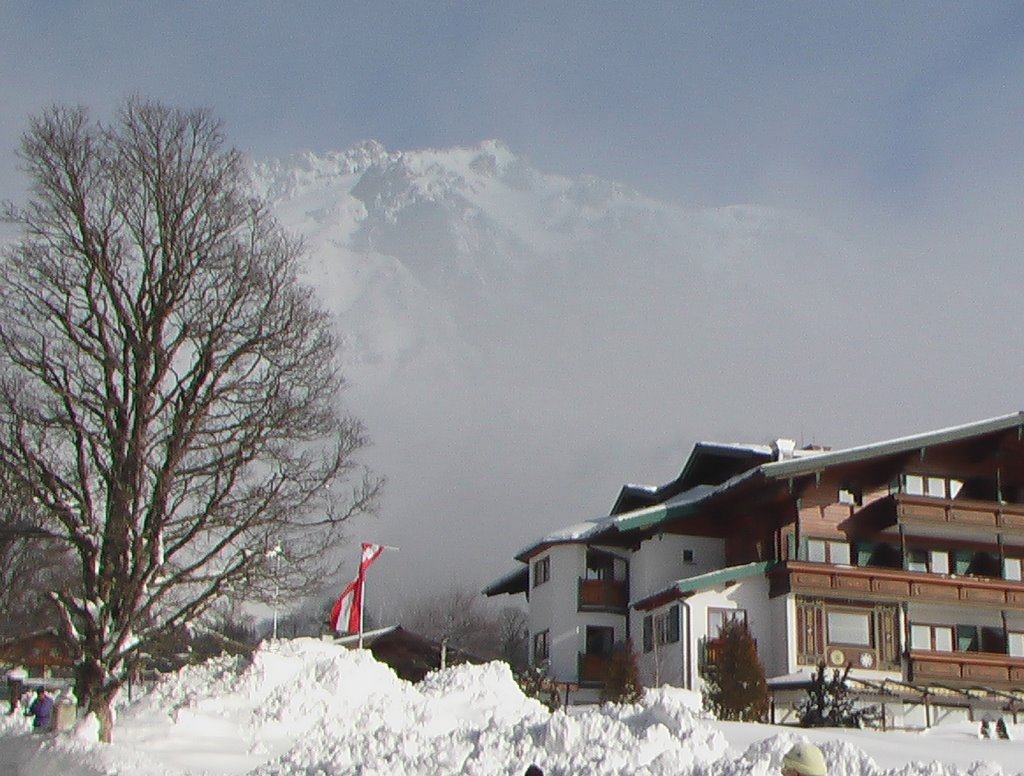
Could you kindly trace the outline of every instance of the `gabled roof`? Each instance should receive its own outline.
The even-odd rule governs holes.
[[[656,489],[655,497],[665,497],[671,486],[687,482],[696,476],[697,461],[708,456],[721,456],[752,465],[717,484],[695,484],[676,493],[655,504],[582,522],[549,534],[523,548],[514,557],[525,563],[534,554],[552,545],[595,542],[612,535],[653,529],[669,520],[682,518],[697,512],[715,499],[761,481],[783,481],[820,472],[828,468],[899,455],[937,445],[966,440],[1016,428],[1024,436],[1024,411],[937,430],[839,450],[792,450],[793,457],[783,460],[764,460],[778,453],[770,446],[701,442],[696,445],[679,478],[669,485]],[[635,493],[649,494],[652,489],[627,486]]]
[[[747,578],[764,574],[776,565],[777,561],[760,561],[726,568],[678,580],[652,594],[631,603],[632,607],[639,610],[648,610],[677,599],[687,597],[701,591],[723,586]]]
[[[770,462],[777,454],[771,445],[711,442],[703,441],[695,445],[679,476],[671,482],[661,486],[628,484],[623,487],[610,513],[612,515],[622,514],[662,503],[696,486],[703,485],[717,485],[759,464]]]
[[[1024,429],[1024,411],[961,425],[875,443],[822,453],[812,457],[774,462],[758,467],[767,476],[778,479],[817,472],[832,466],[858,462],[870,459],[910,452],[935,445],[959,441],[1015,428]]]
[[[662,503],[618,516],[613,526],[619,532],[648,529],[666,520],[687,516],[720,494],[733,490],[756,479],[781,481],[800,476],[813,474],[831,467],[902,454],[937,445],[969,439],[1016,428],[1024,435],[1024,411],[1012,414],[924,433],[833,451],[816,451],[787,460],[764,463],[741,473],[714,488],[698,486]]]

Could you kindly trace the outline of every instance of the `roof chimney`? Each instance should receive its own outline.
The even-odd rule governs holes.
[[[780,439],[775,440],[771,445],[776,461],[791,460],[794,456],[794,451],[796,447],[796,441],[789,439]]]

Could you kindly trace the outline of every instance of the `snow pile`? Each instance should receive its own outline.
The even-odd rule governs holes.
[[[220,658],[169,677],[140,697],[120,702],[114,745],[97,744],[94,720],[85,720],[73,734],[32,736],[27,720],[21,716],[0,717],[0,772],[41,776],[178,776],[185,774],[284,776],[447,774],[521,776],[530,763],[540,764],[549,776],[588,774],[729,776],[777,774],[784,753],[803,733],[764,726],[733,726],[705,718],[695,706],[695,694],[667,688],[648,692],[642,704],[579,708],[552,713],[522,694],[504,663],[457,667],[432,674],[416,686],[403,681],[369,654],[311,638],[265,643],[250,660]],[[890,758],[885,769],[848,740],[836,740],[843,732],[813,731],[830,764],[830,776],[1001,776],[999,765],[961,761],[960,767]],[[760,738],[731,748],[722,730],[761,731]],[[898,734],[889,734],[888,745],[899,745]]]

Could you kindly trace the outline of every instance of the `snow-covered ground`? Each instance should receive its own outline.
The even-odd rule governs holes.
[[[326,641],[302,639],[265,643],[251,662],[225,658],[183,671],[119,706],[114,744],[97,744],[95,726],[89,718],[70,733],[33,735],[24,716],[0,716],[0,773],[7,776],[178,776],[182,774],[304,776],[433,774],[522,775],[530,763],[538,763],[549,776],[595,774],[727,776],[777,774],[782,755],[797,739],[810,738],[823,748],[833,776],[1011,774],[1024,770],[1024,741],[982,740],[973,726],[936,728],[925,733],[811,730],[711,721],[700,712],[695,694],[674,690],[649,691],[643,704],[551,712],[521,693],[503,663],[460,667],[433,674],[418,686],[405,683],[366,652],[349,650]]]

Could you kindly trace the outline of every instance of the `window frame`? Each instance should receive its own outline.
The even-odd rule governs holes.
[[[828,607],[825,611],[825,640],[827,645],[845,646],[863,649],[875,649],[875,619],[873,610],[847,607]],[[833,628],[832,617],[858,617],[864,620],[866,627],[865,635],[866,640],[862,642],[856,641],[844,641],[833,637]]]
[[[550,555],[545,555],[535,560],[532,567],[533,571],[532,587],[535,588],[549,581],[550,579]]]
[[[534,665],[545,662],[550,659],[550,644],[549,629],[544,629],[533,634],[533,655]]]
[[[805,553],[807,562],[824,563],[832,565],[852,565],[854,551],[849,541],[841,539],[820,537],[815,536],[805,538]],[[822,559],[818,560],[811,557],[812,542],[815,546],[820,545]],[[834,557],[838,548],[845,548],[845,555],[838,559]]]
[[[956,651],[957,638],[955,625],[945,624],[911,622],[910,626],[911,630],[911,649],[944,653],[952,653]],[[928,633],[928,647],[915,645],[914,629],[925,629]],[[948,635],[948,648],[939,647],[939,631]]]
[[[707,616],[707,636],[709,640],[717,640],[720,636],[721,627],[727,622],[741,620],[749,629],[749,619],[748,610],[740,608],[709,607],[706,612]],[[717,615],[724,615],[717,627],[713,629],[713,617]]]

